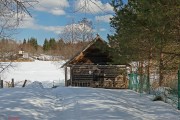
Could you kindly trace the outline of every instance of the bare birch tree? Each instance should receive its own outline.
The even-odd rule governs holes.
[[[93,26],[92,22],[87,19],[88,18],[83,18],[82,20],[77,23],[74,22],[74,20],[72,20],[72,23],[68,25],[66,25],[62,31],[62,34],[61,32],[60,36],[63,40],[67,42],[71,42],[74,43],[72,42],[85,41],[89,41],[93,39]]]

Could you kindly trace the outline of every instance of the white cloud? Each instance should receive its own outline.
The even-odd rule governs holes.
[[[105,15],[103,16],[96,16],[95,19],[97,21],[106,22],[110,22],[110,18],[114,16],[110,15]]]
[[[68,7],[69,5],[68,1],[66,0],[43,0],[39,1],[39,5],[40,4],[43,6],[48,7],[52,6],[57,7]]]
[[[22,25],[19,26],[19,28],[27,28],[37,30],[43,30],[53,32],[57,34],[60,34],[64,27],[65,26],[48,26],[38,25],[35,21],[35,19],[27,15],[25,15],[23,20],[22,23],[23,21]]]
[[[57,34],[60,34],[64,28],[64,26],[42,26],[43,31],[44,30],[53,32]]]
[[[65,11],[57,8],[53,9],[49,12],[55,15],[64,15],[65,13]]]
[[[37,29],[38,26],[35,24],[35,19],[26,14],[25,13],[25,17],[24,15],[23,18],[22,25],[21,23],[19,27],[22,28],[28,28]]]
[[[69,7],[69,4],[67,0],[41,0],[40,2],[39,0],[39,4],[35,7],[35,10],[40,11],[46,12],[50,13],[54,15],[64,15],[65,13],[64,8]]]
[[[24,18],[23,22],[21,26],[18,27],[21,28],[25,28],[37,30],[41,30],[53,32],[56,34],[62,34],[60,33],[67,31],[65,32],[72,31],[72,27],[75,31],[81,31],[81,32],[85,30],[87,32],[91,31],[91,28],[89,26],[82,24],[73,24],[62,26],[46,26],[40,25],[36,23],[35,19],[27,15],[24,17]]]
[[[79,12],[86,13],[84,12],[94,14],[101,13],[106,12],[104,13],[109,12],[113,12],[113,10],[112,6],[108,3],[103,4],[101,1],[102,0],[77,0],[75,6],[75,10]]]

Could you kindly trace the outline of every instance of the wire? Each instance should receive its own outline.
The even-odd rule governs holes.
[[[78,8],[77,10],[75,10],[73,12],[69,12],[70,13],[84,12],[85,13],[85,16],[87,14],[87,11],[91,12],[91,14],[93,14],[96,13],[96,11],[94,11],[94,9],[90,3],[92,3],[96,6],[104,13],[106,14],[111,14],[111,12],[106,12],[103,7],[103,8],[97,4],[96,2],[93,1],[93,0],[83,0],[83,5],[82,6],[80,6],[80,8]],[[91,10],[90,8],[92,8]],[[73,3],[73,4],[75,4]],[[93,13],[93,12],[95,12]],[[92,11],[93,11],[93,12]]]
[[[108,12],[107,12],[96,3],[94,1],[90,0],[93,4],[97,6],[101,11],[107,14],[111,14]]]

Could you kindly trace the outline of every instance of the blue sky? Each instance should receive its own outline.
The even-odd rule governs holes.
[[[112,17],[113,13],[113,9],[112,8],[109,4],[110,0],[39,0],[39,3],[34,6],[34,8],[31,8],[30,11],[32,15],[32,17],[28,16],[29,15],[25,16],[24,20],[21,25],[18,29],[18,34],[15,35],[15,39],[18,40],[23,41],[24,37],[26,39],[33,37],[37,38],[39,44],[43,44],[45,38],[54,38],[58,39],[60,38],[60,34],[65,26],[69,25],[67,24],[72,24],[72,20],[77,23],[77,22],[81,20],[85,17],[93,22],[94,30],[94,34],[98,34],[105,40],[107,40],[107,34],[111,34],[111,29],[109,23],[109,18]],[[87,7],[82,7],[85,6]]]

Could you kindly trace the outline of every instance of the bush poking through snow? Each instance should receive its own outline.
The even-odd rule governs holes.
[[[164,101],[164,102],[169,104],[175,107],[177,107],[178,101],[178,99],[177,94],[178,96],[177,92],[172,90],[171,88],[167,87],[160,87],[156,89],[152,92],[154,92],[154,96],[152,100],[155,101]]]
[[[161,96],[155,96],[153,99],[153,101],[163,101],[163,97]]]
[[[153,99],[153,101],[165,101],[166,96],[167,94],[165,93],[167,93],[165,88],[163,87],[159,87],[154,90],[154,95],[155,95]]]

